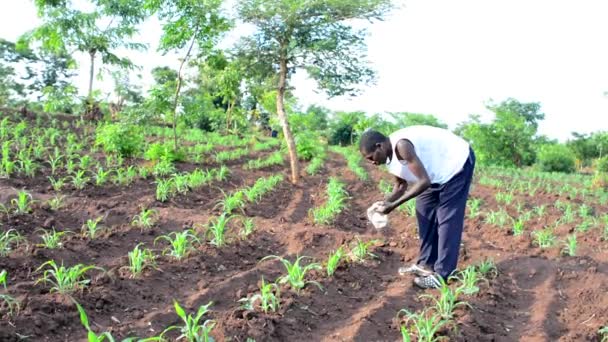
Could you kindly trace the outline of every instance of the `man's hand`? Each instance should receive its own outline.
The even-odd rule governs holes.
[[[387,215],[395,209],[394,203],[392,202],[385,201],[377,208],[377,212]]]

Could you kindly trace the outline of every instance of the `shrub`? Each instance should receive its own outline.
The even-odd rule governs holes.
[[[119,154],[125,157],[131,156],[140,150],[144,143],[144,137],[140,129],[136,126],[121,123],[116,124],[104,124],[98,127],[96,133],[96,145],[101,145],[106,153],[114,153]]]
[[[149,146],[144,155],[146,160],[157,161],[161,160],[162,158],[166,158],[171,161],[181,161],[185,160],[186,152],[182,149],[178,149],[177,151],[173,149],[172,143],[164,143],[166,144],[158,143],[154,143]]]
[[[608,173],[608,156],[606,156],[596,159],[595,164],[595,171],[600,172]]]
[[[323,153],[323,149],[322,145],[319,141],[319,138],[313,134],[308,134],[300,133],[296,135],[295,140],[297,152],[299,159],[304,160],[310,160],[317,155]]]
[[[537,164],[542,171],[551,172],[573,172],[575,169],[575,156],[571,150],[564,145],[557,144],[553,145],[545,145],[540,148],[537,157]]]

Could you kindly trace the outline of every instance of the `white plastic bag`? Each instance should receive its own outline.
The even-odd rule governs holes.
[[[369,220],[373,225],[376,229],[380,229],[384,228],[388,226],[388,215],[383,214],[377,211],[383,206],[383,202],[380,201],[373,204],[367,210],[367,215]]]

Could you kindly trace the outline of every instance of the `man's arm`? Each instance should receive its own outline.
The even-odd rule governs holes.
[[[392,192],[385,197],[385,201],[388,202],[393,202],[403,195],[406,190],[408,185],[406,181],[399,177],[395,176],[395,181]]]
[[[397,154],[401,157],[401,159],[406,161],[409,169],[418,180],[408,186],[403,194],[393,201],[387,201],[387,205],[383,213],[387,214],[407,201],[417,196],[429,188],[431,184],[430,179],[422,163],[416,154],[413,146],[408,140],[401,140],[397,143],[396,150]]]

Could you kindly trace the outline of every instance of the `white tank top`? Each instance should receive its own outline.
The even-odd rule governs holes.
[[[414,182],[418,180],[409,169],[405,160],[398,160],[395,152],[397,141],[404,139],[409,140],[412,144],[418,157],[421,161],[426,170],[432,184],[443,184],[447,182],[462,169],[469,156],[469,146],[468,142],[446,129],[429,126],[416,125],[407,127],[396,131],[389,136],[393,151],[393,156],[390,162],[388,160],[386,165],[390,173],[409,182]]]

